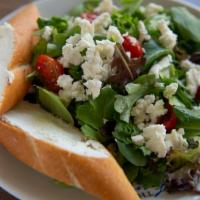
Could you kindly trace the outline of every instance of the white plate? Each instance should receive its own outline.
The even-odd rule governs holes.
[[[0,186],[18,198],[22,200],[94,200],[96,199],[76,189],[68,188],[69,189],[64,189],[56,185],[54,181],[44,176],[33,170],[14,158],[0,145]],[[42,1],[37,1],[36,4],[41,12],[42,16],[47,17],[54,15],[62,15],[68,10],[81,1],[78,0],[44,0]],[[181,5],[185,4],[194,14],[200,16],[200,10],[197,6],[193,6],[189,3],[186,3],[182,0],[175,1],[165,0],[151,0],[161,4],[167,7],[174,5]],[[189,196],[185,194],[180,196],[165,196],[161,198],[155,198],[158,200],[175,200],[200,200],[200,196]],[[14,14],[12,13],[4,18],[1,22],[5,21]],[[190,0],[196,3],[200,6],[200,0]],[[149,3],[149,0],[144,1]]]

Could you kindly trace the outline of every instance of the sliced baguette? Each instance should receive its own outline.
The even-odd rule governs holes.
[[[23,102],[14,109],[3,115],[0,122],[0,143],[17,158],[38,171],[50,177],[58,180],[70,185],[73,185],[101,199],[108,200],[138,200],[139,198],[134,189],[127,179],[122,170],[114,159],[106,149],[99,143],[91,140],[89,141],[83,141],[82,136],[79,130],[66,124],[66,123],[56,118],[39,107],[39,106]]]
[[[9,22],[4,24],[0,26],[0,87],[0,115],[7,111],[15,105],[19,100],[23,98],[23,97],[27,91],[28,87],[28,83],[25,79],[25,77],[31,70],[30,65],[27,65],[27,69],[23,66],[30,62],[32,49],[33,49],[33,32],[37,29],[37,24],[36,22],[39,15],[37,8],[34,4],[29,4],[19,11]]]

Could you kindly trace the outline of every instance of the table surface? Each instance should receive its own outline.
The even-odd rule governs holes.
[[[14,0],[0,0],[0,18],[1,18],[10,12],[23,5],[32,1],[33,0],[16,0],[18,1]],[[15,200],[17,199],[13,197],[6,192],[4,191],[0,188],[0,200]],[[187,0],[198,4],[199,4],[199,0]]]

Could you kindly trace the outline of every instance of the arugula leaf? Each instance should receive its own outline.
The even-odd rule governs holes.
[[[37,22],[39,27],[39,29],[42,29],[46,26],[51,26],[57,29],[57,31],[61,33],[66,31],[68,28],[68,21],[64,18],[54,16],[50,19],[38,18]]]
[[[126,144],[132,144],[131,136],[136,135],[140,132],[139,131],[133,124],[122,122],[118,122],[112,134],[113,134],[113,135],[117,140]]]
[[[123,167],[125,173],[130,182],[133,183],[138,175],[139,171],[139,167],[137,167],[135,166],[130,163],[126,163]]]
[[[176,115],[180,121],[184,123],[189,122],[193,123],[194,122],[200,122],[200,110],[189,109],[184,107],[175,106],[174,109],[174,113],[175,111]]]
[[[135,148],[133,144],[125,145],[127,144],[122,143],[119,141],[117,141],[117,143],[119,150],[124,157],[131,163],[136,166],[145,166],[147,163],[147,159],[143,154],[141,150]]]
[[[132,88],[131,90],[129,83],[128,86],[125,87],[128,88],[128,91],[131,92],[130,94],[126,96],[118,95],[116,96],[116,100],[114,104],[114,107],[116,111],[120,114],[120,119],[125,122],[129,123],[130,113],[131,115],[131,110],[136,101],[147,93],[148,89],[148,87],[144,85],[135,84],[131,84]]]
[[[171,50],[160,47],[154,40],[150,40],[147,42],[145,42],[143,46],[146,52],[145,59],[146,57],[146,64],[143,69],[144,72],[147,72],[152,65],[157,61],[161,59],[163,57],[169,54],[173,55],[173,52]]]
[[[83,125],[81,128],[82,133],[83,133],[86,138],[96,140],[102,142],[106,141],[105,140],[100,133],[100,132],[94,129],[87,125]]]
[[[69,68],[68,72],[71,77],[72,75],[72,78],[76,81],[80,80],[83,74],[83,71],[81,67],[79,66],[73,66]]]
[[[40,39],[40,40],[33,49],[33,66],[37,57],[38,56],[42,54],[46,54],[47,52],[47,41],[44,39]]]
[[[171,13],[173,22],[174,22],[177,29],[182,38],[187,41],[192,41],[200,44],[200,20],[186,9],[187,8],[181,7],[175,7],[171,8]]]
[[[41,87],[37,87],[38,91],[38,99],[40,103],[45,109],[58,117],[71,124],[75,123],[71,115],[58,96],[51,92]]]
[[[138,183],[142,185],[144,188],[145,189],[155,187],[159,187],[163,181],[167,166],[165,161],[158,161],[157,163],[153,163],[153,168],[147,167],[140,168],[139,173],[137,179]]]
[[[104,87],[101,91],[100,95],[95,99],[90,101],[78,106],[76,110],[76,117],[79,122],[84,126],[85,125],[89,126],[85,128],[82,129],[85,130],[84,133],[87,137],[89,133],[90,134],[92,135],[96,130],[96,133],[99,133],[101,128],[102,128],[105,119],[110,120],[112,120],[114,111],[114,104],[116,92],[111,88],[109,87]],[[88,127],[90,127],[94,129],[94,131],[90,131],[87,135],[86,130],[87,132],[86,128],[88,129]],[[99,138],[99,135],[96,135],[97,138]]]
[[[143,0],[120,0],[120,2],[119,2],[121,6],[122,8],[123,6],[123,11],[129,14],[130,15],[134,15],[136,11],[137,11],[141,4],[142,4]]]
[[[84,1],[85,2],[79,4],[72,9],[70,10],[69,14],[72,16],[80,16],[82,13],[87,12],[93,12],[94,8],[98,6],[100,2],[100,0],[88,0]]]
[[[127,13],[125,12],[117,11],[112,14],[112,22],[114,26],[117,26],[121,33],[124,34],[128,32],[129,34],[130,35],[131,35],[137,38],[139,36],[138,25],[139,20],[137,18],[133,17]]]

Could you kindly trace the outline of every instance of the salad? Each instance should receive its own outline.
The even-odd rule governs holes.
[[[183,7],[173,7],[168,9],[154,3],[142,6],[142,0],[122,0],[115,6],[111,0],[88,0],[74,8],[64,17],[54,17],[50,19],[38,18],[37,42],[33,51],[33,60],[34,72],[28,76],[32,83],[33,87],[25,99],[34,103],[38,103],[46,110],[81,130],[84,140],[91,139],[98,140],[111,152],[125,172],[131,183],[146,189],[155,188],[159,192],[163,191],[174,192],[179,191],[200,192],[198,185],[200,178],[200,50],[200,20]]]

